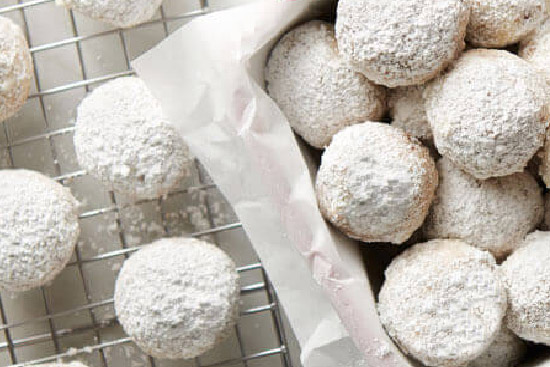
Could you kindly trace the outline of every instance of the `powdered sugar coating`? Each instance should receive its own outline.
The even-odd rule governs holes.
[[[540,28],[529,37],[524,40],[520,45],[519,55],[530,63],[540,72],[545,76],[547,84],[547,93],[550,100],[550,65],[548,61],[550,58],[550,19],[548,19]],[[550,136],[547,130],[546,142],[545,142],[544,149],[540,152],[541,162],[539,168],[539,172],[544,181],[546,186],[550,186]]]
[[[340,0],[338,4],[336,32],[340,54],[352,64],[354,68],[376,83],[391,87],[420,84],[434,77],[454,60],[464,47],[464,38],[470,11],[463,0],[403,0],[399,1],[387,0]]]
[[[523,171],[528,162],[542,145],[549,115],[545,94],[545,83],[535,69],[525,61],[507,51],[478,49],[465,52],[449,72],[429,84],[425,91],[427,113],[434,136],[434,142],[440,154],[447,157],[461,168],[477,178],[482,179],[498,176],[504,176]]]
[[[388,333],[404,352],[411,355],[427,366],[461,366],[481,355],[495,339],[502,325],[502,321],[506,308],[506,292],[498,274],[495,260],[488,252],[477,249],[457,240],[440,240],[415,245],[395,258],[385,272],[385,281],[380,292],[378,307],[381,321]]]
[[[524,339],[538,343],[550,345],[550,268],[548,264],[550,260],[550,232],[544,232],[536,231],[527,236],[521,247],[512,254],[502,265],[502,271],[508,292],[509,304],[507,316],[507,325],[515,334]]]
[[[437,171],[427,149],[402,131],[387,124],[372,122],[366,122],[348,127],[335,135],[332,142],[323,155],[316,181],[316,191],[320,209],[323,216],[348,236],[366,242],[388,242],[399,244],[404,243],[422,223],[432,201],[437,183]]]
[[[546,77],[548,95],[550,96],[550,65],[547,63],[550,58],[550,16],[533,32],[528,37],[524,38],[520,44],[518,53],[520,57],[527,61]],[[547,1],[547,8],[550,12],[550,1]]]
[[[210,244],[193,238],[166,238],[157,241],[143,248],[125,262],[117,280],[115,290],[115,311],[126,332],[143,351],[155,357],[166,359],[193,358],[209,350],[228,335],[237,318],[239,289],[238,276],[233,261],[221,250]]]
[[[112,24],[119,27],[130,27],[144,22],[152,18],[162,3],[162,0],[56,0],[56,5],[66,6],[94,19]]]
[[[76,154],[80,166],[114,190],[128,194],[134,198],[152,198],[165,194],[184,177],[189,175],[192,162],[187,148],[178,132],[164,117],[159,103],[151,94],[142,80],[133,77],[115,79],[97,88],[83,100],[78,108],[78,114],[74,139]]]
[[[37,365],[34,367],[88,367],[80,362],[72,362],[70,363],[57,363],[45,364]]]
[[[526,344],[505,326],[503,326],[491,346],[472,362],[467,367],[516,367],[523,357],[526,351]]]
[[[546,0],[467,0],[471,9],[470,21],[467,28],[466,37],[467,41],[478,47],[492,47],[499,48],[519,41],[537,28],[544,19],[547,8]]]
[[[423,96],[424,86],[418,85],[419,86],[398,87],[389,91],[388,104],[390,115],[392,119],[392,125],[401,129],[411,136],[418,138],[424,141],[432,141],[433,135],[427,117]]]
[[[373,84],[362,75],[352,70],[350,66],[339,57],[334,36],[334,29],[331,24],[320,21],[311,21],[290,31],[279,41],[272,51],[267,64],[265,75],[269,95],[275,100],[289,121],[292,128],[311,145],[318,148],[323,148],[330,143],[333,135],[349,125],[367,120],[378,120],[385,112],[385,93],[384,88]]]
[[[550,56],[550,18],[544,22],[528,37],[527,37],[521,41],[519,51],[519,56],[526,60],[542,71],[546,73],[550,79],[550,66],[548,63],[548,59]]]
[[[0,175],[0,240],[0,289],[17,292],[24,291],[47,283],[60,273],[70,259],[79,234],[77,211],[77,202],[68,189],[40,173],[26,170],[1,170]]]
[[[7,18],[0,16],[0,122],[12,116],[20,109],[27,99],[29,92],[32,75],[32,61],[30,52],[24,35],[20,27]]]
[[[544,206],[542,191],[535,179],[528,173],[517,173],[509,176],[479,180],[461,170],[445,157],[437,162],[440,182],[436,192],[436,196],[425,224],[425,232],[428,238],[455,238],[460,239],[478,248],[489,250],[495,257],[501,257],[508,254],[518,247],[526,235],[534,229],[543,220]]]

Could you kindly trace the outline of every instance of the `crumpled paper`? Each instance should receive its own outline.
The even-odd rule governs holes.
[[[199,158],[221,191],[232,205],[271,279],[302,350],[301,360],[305,367],[403,367],[411,365],[389,339],[379,322],[372,293],[357,244],[330,230],[322,218],[317,206],[309,169],[286,119],[277,106],[263,90],[263,70],[269,50],[284,31],[304,20],[330,14],[336,2],[328,0],[260,0],[248,5],[207,15],[188,23],[150,51],[131,63],[160,101],[168,118],[174,123],[195,156]]]

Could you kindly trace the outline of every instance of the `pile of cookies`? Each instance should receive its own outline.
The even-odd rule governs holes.
[[[275,45],[267,60],[265,75],[267,91],[286,116],[292,128],[311,147],[324,150],[315,183],[320,211],[328,222],[349,237],[368,244],[409,247],[394,259],[385,272],[385,281],[378,296],[378,309],[383,327],[404,353],[427,366],[480,366],[507,367],[519,365],[526,351],[534,345],[550,345],[550,232],[541,231],[545,212],[544,190],[550,185],[550,34],[550,3],[544,0],[339,0],[335,24],[315,19],[288,31]]]

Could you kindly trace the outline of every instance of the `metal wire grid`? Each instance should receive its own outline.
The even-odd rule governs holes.
[[[0,352],[7,350],[11,365],[24,366],[55,361],[83,353],[98,352],[101,367],[108,367],[109,363],[105,351],[111,348],[132,342],[126,337],[106,341],[102,339],[102,330],[118,324],[115,317],[99,321],[95,314],[99,308],[112,306],[113,298],[97,301],[93,300],[83,267],[87,263],[99,262],[118,257],[127,257],[138,248],[128,245],[124,227],[121,222],[120,210],[132,205],[138,205],[148,201],[142,201],[131,204],[120,204],[115,193],[109,192],[110,205],[84,212],[79,215],[80,220],[104,215],[109,213],[113,214],[120,245],[119,249],[103,252],[91,257],[84,257],[79,245],[75,251],[75,261],[69,263],[67,267],[77,267],[86,300],[85,304],[75,308],[55,313],[51,312],[50,301],[47,296],[46,288],[42,287],[40,291],[44,306],[45,315],[41,317],[11,322],[0,296],[0,331],[7,342],[0,344]],[[49,122],[44,97],[83,87],[88,93],[90,86],[123,76],[133,75],[124,29],[114,29],[88,35],[79,35],[74,13],[68,10],[68,15],[73,36],[59,41],[34,46],[30,38],[29,25],[26,13],[27,9],[55,1],[53,0],[34,0],[28,1],[18,0],[17,4],[0,7],[0,15],[15,12],[19,12],[23,20],[25,34],[29,42],[34,60],[38,53],[73,44],[76,48],[81,78],[74,82],[48,89],[42,89],[36,61],[34,65],[34,80],[36,91],[29,98],[39,100],[40,108],[46,132],[13,140],[5,121],[1,126],[7,143],[3,148],[7,149],[9,167],[15,167],[13,148],[41,140],[48,142],[55,172],[55,179],[64,184],[70,183],[73,179],[87,175],[85,171],[77,170],[63,175],[54,137],[73,133],[74,126],[52,129]],[[254,271],[260,271],[260,281],[242,287],[240,294],[244,295],[256,292],[265,292],[267,304],[247,309],[241,311],[241,318],[262,313],[270,313],[278,346],[246,355],[239,324],[235,328],[240,357],[204,364],[197,357],[193,362],[193,367],[207,367],[241,365],[247,367],[251,361],[258,360],[269,356],[280,355],[280,366],[288,367],[292,365],[288,351],[287,342],[275,293],[261,264],[257,262],[238,268],[239,273],[243,274]],[[82,41],[117,34],[121,43],[127,70],[122,72],[108,74],[89,79],[82,51]],[[194,237],[208,236],[242,228],[239,222],[216,226],[212,216],[209,195],[215,192],[216,186],[209,182],[200,164],[196,162],[199,182],[198,186],[177,190],[155,201],[161,217],[164,235],[169,236],[170,232],[164,209],[166,202],[176,195],[200,191],[206,193],[203,200],[206,208],[209,228],[189,234]],[[168,25],[172,22],[203,15],[209,12],[208,0],[200,0],[200,9],[175,17],[166,17],[164,8],[160,7],[160,18],[137,26],[142,27],[152,24],[161,23],[166,37],[169,33]],[[17,351],[19,347],[35,345],[45,341],[52,341],[55,354],[21,363]],[[74,350],[62,350],[60,341],[63,337],[88,331],[93,332],[94,343]],[[49,332],[21,338],[13,338],[12,329],[38,322],[47,322]],[[71,328],[56,328],[55,320],[62,317],[68,317],[81,312],[88,312],[91,323]],[[148,356],[148,364],[153,367],[159,363]]]

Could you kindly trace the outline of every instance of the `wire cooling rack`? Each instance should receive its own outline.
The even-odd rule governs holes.
[[[188,366],[199,367],[230,366],[259,367],[292,366],[287,340],[275,293],[261,265],[242,230],[241,225],[198,162],[194,175],[166,197],[148,201],[133,202],[106,190],[76,164],[72,141],[76,106],[85,94],[99,84],[119,77],[133,75],[129,61],[191,19],[229,5],[227,0],[179,0],[166,0],[154,19],[131,29],[115,29],[54,5],[54,0],[0,0],[0,16],[8,16],[21,26],[30,45],[34,63],[34,85],[29,101],[18,115],[2,124],[0,135],[0,167],[33,169],[43,172],[69,187],[82,204],[79,217],[82,231],[73,259],[59,277],[50,285],[21,294],[0,294],[0,366],[23,366],[59,361],[81,360],[92,367],[125,366]],[[160,361],[143,355],[124,334],[114,315],[112,292],[117,273],[123,261],[141,245],[159,237],[176,235],[206,237],[228,251],[238,264],[242,282],[240,318],[232,337],[211,352],[192,361]]]

